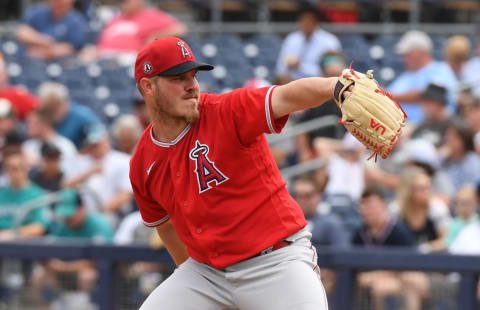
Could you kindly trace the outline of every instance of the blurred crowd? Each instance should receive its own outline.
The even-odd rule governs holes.
[[[364,147],[338,124],[323,126],[321,118],[342,116],[332,100],[316,108],[292,115],[286,130],[314,119],[318,125],[315,130],[272,144],[271,148],[280,169],[321,159],[322,167],[296,177],[287,186],[304,211],[315,244],[336,247],[407,247],[422,253],[445,251],[455,254],[480,255],[480,226],[478,202],[480,191],[480,45],[476,47],[467,36],[452,36],[445,41],[443,60],[433,57],[434,44],[428,34],[414,30],[406,33],[395,43],[396,56],[406,69],[385,87],[404,108],[408,116],[408,124],[391,156],[387,160],[367,161]],[[0,241],[45,236],[57,238],[76,238],[98,243],[145,244],[160,249],[161,242],[152,231],[144,227],[133,197],[129,177],[129,159],[141,134],[149,122],[145,104],[138,93],[131,93],[132,114],[120,114],[111,124],[106,124],[86,105],[71,100],[69,88],[56,81],[44,81],[34,94],[9,82],[6,59],[0,58]],[[102,58],[133,56],[149,41],[162,36],[184,36],[189,30],[180,21],[160,10],[148,7],[144,0],[119,0],[118,14],[111,18],[100,32],[96,45],[86,45],[85,37],[91,4],[86,2],[83,10],[74,10],[74,0],[51,0],[27,9],[16,32],[16,37],[24,46],[28,57],[49,60],[71,55],[87,63]],[[311,6],[299,12],[298,30],[285,36],[277,61],[275,78],[271,81],[255,78],[245,81],[245,87],[262,87],[269,84],[282,84],[300,78],[314,76],[338,76],[351,62],[344,53],[339,38],[322,29],[318,12]],[[432,280],[419,273],[371,272],[359,276],[359,285],[372,291],[376,309],[383,309],[383,296],[395,293],[404,296],[409,310],[421,309],[421,299],[427,296]],[[97,277],[94,262],[53,260],[36,266],[32,273],[32,282],[41,297],[49,300],[44,287],[55,288],[55,273],[77,273],[78,288],[89,291]],[[162,267],[157,264],[138,263],[125,273],[134,276],[158,274]],[[334,273],[327,270],[323,273],[326,289],[332,292]],[[149,277],[144,286],[151,288]]]

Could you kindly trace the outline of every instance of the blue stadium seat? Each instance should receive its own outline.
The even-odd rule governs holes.
[[[362,35],[354,34],[350,34],[348,35],[340,35],[339,38],[340,41],[343,49],[356,49],[357,51],[361,51],[363,50],[368,51],[369,45],[366,41],[364,37]]]
[[[381,46],[386,50],[391,50],[393,51],[396,44],[399,41],[400,37],[399,35],[380,35],[371,43],[376,44]]]
[[[355,210],[356,208],[356,204],[354,200],[347,194],[329,194],[325,195],[324,200],[333,208],[331,209],[338,207],[344,210],[349,209]],[[339,212],[343,212],[341,209]]]

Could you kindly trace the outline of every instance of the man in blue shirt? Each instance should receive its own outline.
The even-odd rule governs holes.
[[[433,44],[431,39],[426,33],[419,31],[408,31],[400,40],[396,46],[397,53],[401,55],[405,66],[407,70],[400,75],[389,85],[388,89],[394,97],[403,107],[408,116],[407,121],[417,124],[423,120],[422,108],[419,102],[420,96],[430,83],[434,83],[447,88],[447,96],[448,108],[452,113],[455,109],[456,99],[455,92],[457,81],[455,75],[446,63],[435,61],[432,55]]]
[[[22,24],[17,31],[17,39],[27,46],[27,51],[29,55],[43,59],[52,59],[70,55],[77,51],[84,45],[87,28],[87,23],[82,15],[73,10],[73,6],[74,0],[50,0],[48,4],[35,6],[27,10],[22,20]]]
[[[61,135],[72,141],[79,150],[82,146],[81,144],[90,128],[101,123],[90,108],[84,105],[75,104],[69,102],[68,90],[64,85],[53,82],[46,82],[41,84],[38,91],[38,96],[43,107],[51,112],[55,121],[55,130]]]

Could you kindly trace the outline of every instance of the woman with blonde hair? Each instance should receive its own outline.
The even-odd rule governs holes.
[[[468,61],[471,51],[471,43],[469,39],[465,36],[461,35],[454,35],[448,39],[444,47],[444,56],[447,63],[458,78],[462,78],[463,68],[464,64]]]
[[[431,179],[426,171],[418,167],[411,167],[406,170],[401,177],[400,185],[397,191],[397,200],[391,204],[391,211],[397,214],[398,220],[403,222],[408,230],[412,233],[416,244],[421,252],[425,253],[433,251],[440,251],[445,248],[443,239],[451,219],[447,205],[441,200],[435,197],[432,191]],[[421,305],[422,299],[428,297],[431,284],[431,280],[427,274],[420,272],[403,272],[400,276],[405,296],[411,309],[421,309]]]
[[[450,222],[451,218],[448,207],[445,203],[433,195],[431,179],[427,172],[421,168],[413,167],[406,170],[402,176],[400,185],[397,192],[397,200],[392,203],[392,210],[411,232],[415,238],[415,242],[421,251],[439,251],[444,249],[443,238]]]

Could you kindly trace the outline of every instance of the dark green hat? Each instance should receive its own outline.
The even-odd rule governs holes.
[[[79,206],[79,200],[78,195],[76,191],[72,189],[64,189],[59,194],[59,200],[54,206],[54,211],[55,215],[61,218],[69,218],[75,214]]]

